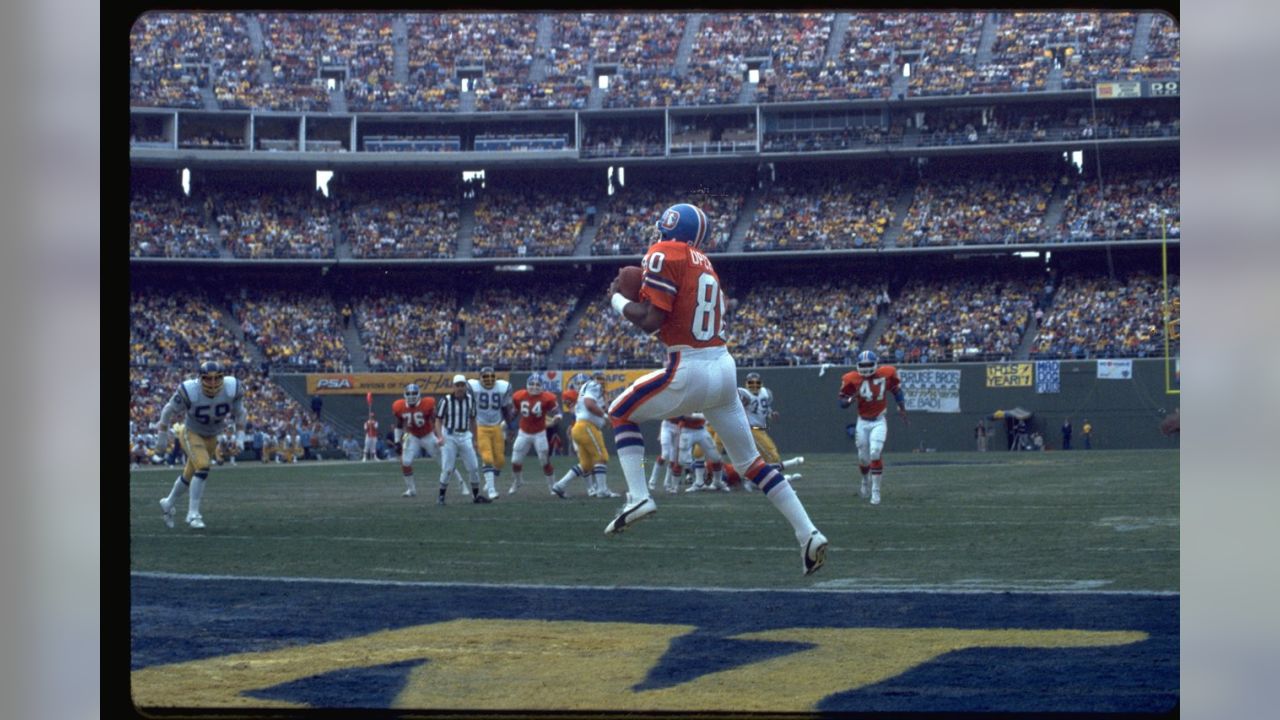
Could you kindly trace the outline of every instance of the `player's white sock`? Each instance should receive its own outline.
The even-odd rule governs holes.
[[[643,470],[643,446],[631,446],[617,449],[617,454],[631,497],[632,504],[638,502],[649,496],[646,479]]]
[[[185,494],[188,488],[188,484],[184,482],[181,474],[175,481],[174,485],[167,499],[171,506],[184,494]]]
[[[412,474],[404,476],[405,481],[406,485],[406,489],[410,492],[416,494],[416,485],[414,477]]]
[[[200,515],[200,507],[205,481],[204,473],[196,473],[191,480],[190,489],[189,510],[187,515]]]
[[[603,465],[596,465],[594,469],[593,476],[596,488],[598,494],[606,494],[610,492],[607,485],[607,467]]]
[[[491,469],[487,469],[484,473],[486,491],[491,493],[496,491],[495,485],[496,481],[496,473]]]
[[[779,509],[793,527],[797,541],[803,543],[816,528],[791,485],[784,480],[779,487],[775,487],[767,496],[774,506]]]
[[[661,470],[665,467],[666,464],[660,455],[655,462],[649,476],[648,484],[650,488],[654,487]]]
[[[562,478],[555,483],[555,487],[563,490],[574,477],[580,477],[581,473],[577,465],[575,465],[561,477]]]
[[[763,490],[769,485],[766,496],[770,501],[784,516],[792,526],[798,542],[803,543],[816,528],[789,482],[781,477],[777,466],[766,465],[757,477],[759,487]],[[750,478],[743,478],[750,483]]]

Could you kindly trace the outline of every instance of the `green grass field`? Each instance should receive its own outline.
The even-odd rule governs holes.
[[[573,484],[569,501],[548,495],[538,469],[529,464],[521,493],[508,498],[509,466],[498,482],[503,497],[491,505],[474,505],[451,484],[446,507],[435,505],[437,461],[418,461],[418,498],[404,499],[398,463],[308,463],[289,466],[252,464],[213,468],[201,508],[208,528],[197,532],[181,523],[188,499],[180,499],[176,528],[163,526],[157,500],[169,492],[176,470],[147,470],[131,473],[131,569],[138,571],[274,577],[301,577],[543,585],[771,588],[1177,591],[1178,587],[1179,477],[1177,451],[1084,451],[1064,453],[948,453],[887,456],[882,505],[871,506],[858,498],[851,455],[808,455],[796,491],[831,543],[827,566],[811,578],[802,577],[798,546],[785,519],[758,493],[655,494],[659,513],[619,537],[606,538],[602,531],[621,501],[587,498],[580,480]],[[610,469],[610,487],[621,493],[626,488],[615,458]],[[558,477],[572,460],[554,458]]]

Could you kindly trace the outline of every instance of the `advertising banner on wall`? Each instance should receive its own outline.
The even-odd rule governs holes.
[[[1107,379],[1128,380],[1133,378],[1132,359],[1099,359],[1097,362],[1097,378],[1102,379]]]
[[[1052,393],[1059,393],[1061,389],[1061,382],[1060,361],[1052,360],[1048,361],[1037,361],[1035,365],[1036,392],[1041,394]]]
[[[906,401],[907,411],[915,412],[960,413],[960,370],[937,370],[931,369],[903,370],[898,371]]]
[[[1033,368],[1032,363],[1016,363],[990,364],[986,366],[986,384],[988,388],[1003,387],[1030,387],[1033,383]]]
[[[307,374],[307,394],[336,395],[365,395],[370,392],[376,395],[401,394],[407,384],[418,384],[422,395],[439,395],[451,392],[454,372],[422,372],[418,373],[336,373]],[[510,372],[503,371],[495,373],[498,379],[510,380]],[[479,378],[479,372],[464,373],[469,378]]]

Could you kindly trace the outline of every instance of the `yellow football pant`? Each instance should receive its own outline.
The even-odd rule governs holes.
[[[609,456],[601,430],[589,421],[579,420],[573,426],[571,432],[577,451],[579,462],[579,466],[584,473],[591,473],[595,465],[608,464]]]
[[[477,442],[481,457],[482,465],[501,470],[504,464],[504,445],[505,437],[504,425],[478,425],[477,430]]]
[[[182,475],[185,480],[189,481],[198,472],[208,472],[211,463],[210,458],[216,453],[217,445],[217,436],[205,436],[189,431],[184,424],[179,430],[178,435],[183,449],[186,454],[186,462]]]

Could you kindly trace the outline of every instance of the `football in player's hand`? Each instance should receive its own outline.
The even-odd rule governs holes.
[[[629,300],[638,302],[644,269],[639,266],[624,266],[618,271],[617,281],[618,291]]]

